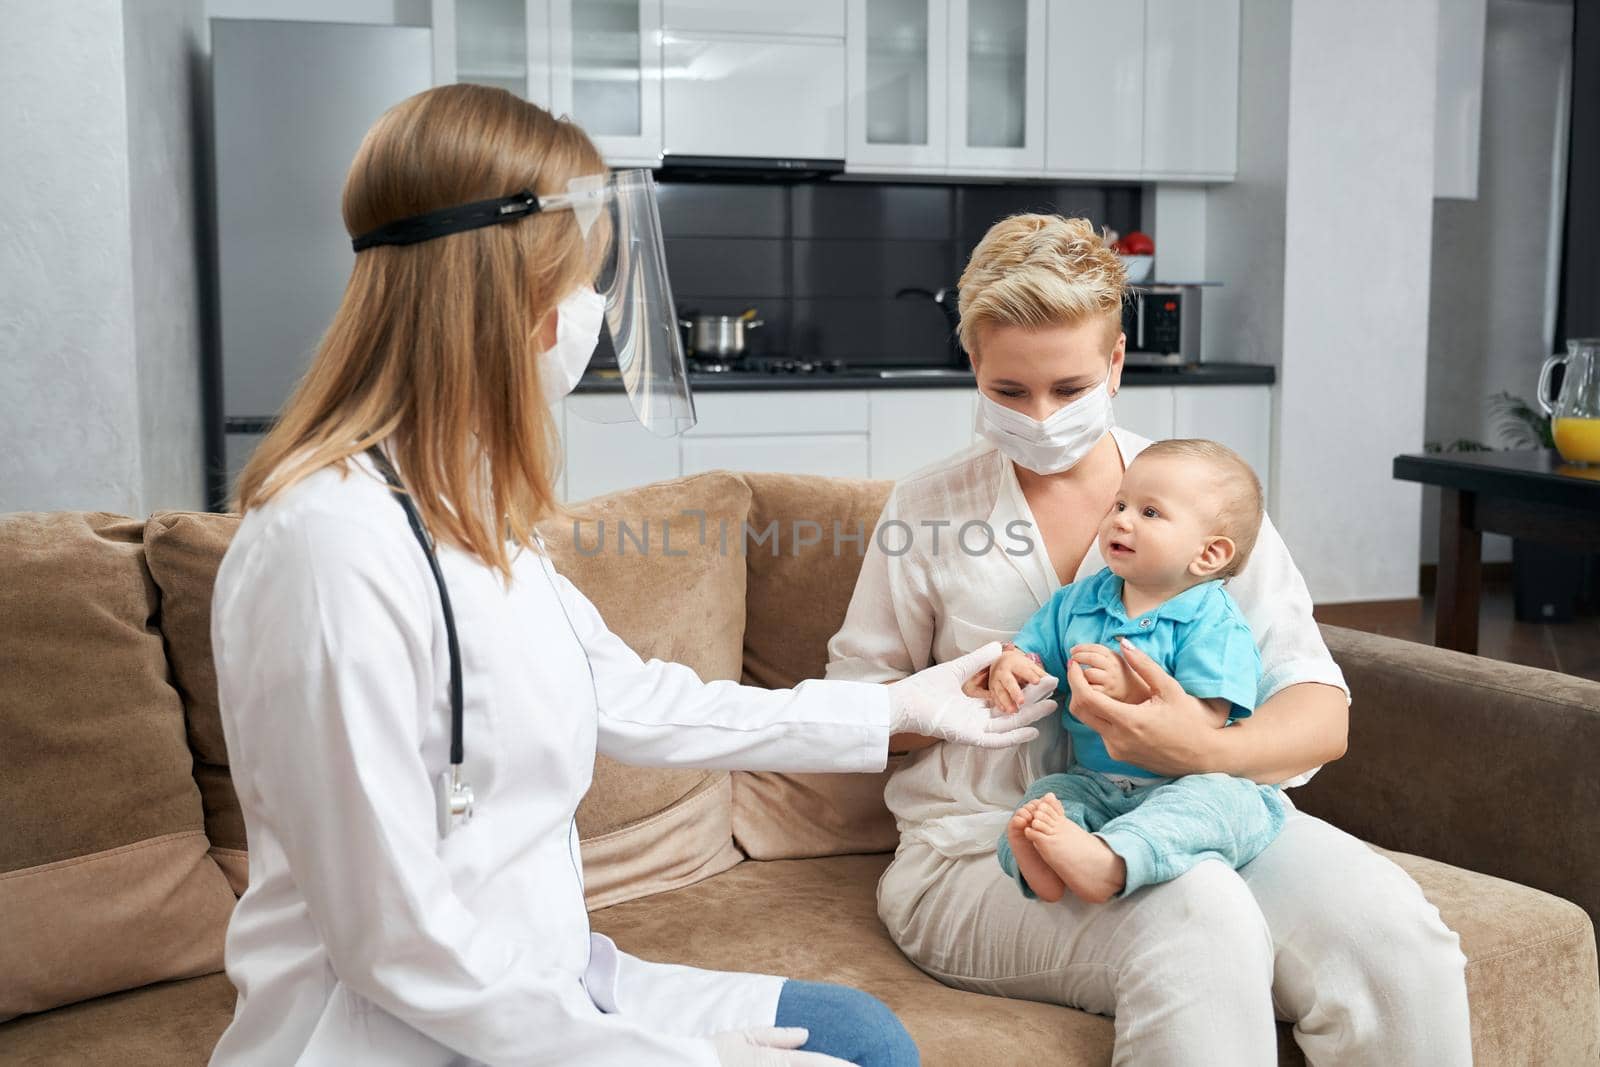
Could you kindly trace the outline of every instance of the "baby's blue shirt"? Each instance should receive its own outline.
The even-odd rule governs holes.
[[[1025,623],[1014,642],[1021,650],[1039,655],[1046,670],[1067,686],[1066,654],[1078,644],[1101,644],[1118,653],[1117,637],[1122,636],[1153,659],[1193,697],[1226,699],[1233,704],[1232,718],[1248,717],[1256,705],[1261,666],[1257,645],[1240,609],[1218,579],[1191,588],[1131,621],[1123,605],[1123,580],[1108,569],[1063,587]],[[1097,772],[1143,777],[1160,777],[1154,772],[1110,758],[1100,735],[1067,711],[1063,700],[1063,723],[1071,737],[1075,762]]]

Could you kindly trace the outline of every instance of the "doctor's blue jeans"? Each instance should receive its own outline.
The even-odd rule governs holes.
[[[775,1022],[777,1027],[803,1027],[809,1031],[809,1039],[802,1050],[826,1054],[863,1067],[919,1067],[920,1057],[916,1045],[900,1021],[888,1007],[871,995],[847,986],[790,979],[781,988]]]

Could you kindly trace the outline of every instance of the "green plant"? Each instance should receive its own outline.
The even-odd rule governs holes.
[[[1523,399],[1505,391],[1493,395],[1489,401],[1490,412],[1498,419],[1497,426],[1503,440],[1512,448],[1553,448],[1554,444],[1549,417]]]
[[[1464,438],[1460,438],[1453,441],[1442,444],[1438,442],[1428,442],[1423,446],[1426,453],[1476,452],[1493,451],[1491,447],[1475,440]]]

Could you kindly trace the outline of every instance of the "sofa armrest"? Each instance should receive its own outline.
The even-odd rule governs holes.
[[[1348,753],[1291,794],[1297,806],[1368,841],[1545,890],[1581,905],[1600,926],[1600,683],[1555,673],[1326,625],[1324,637],[1353,692]]]

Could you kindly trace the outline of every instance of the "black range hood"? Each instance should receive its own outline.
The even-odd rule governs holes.
[[[844,172],[844,161],[840,159],[808,159],[759,157],[691,156],[664,154],[658,177],[669,180],[713,180],[733,182],[813,181],[826,179]]]

